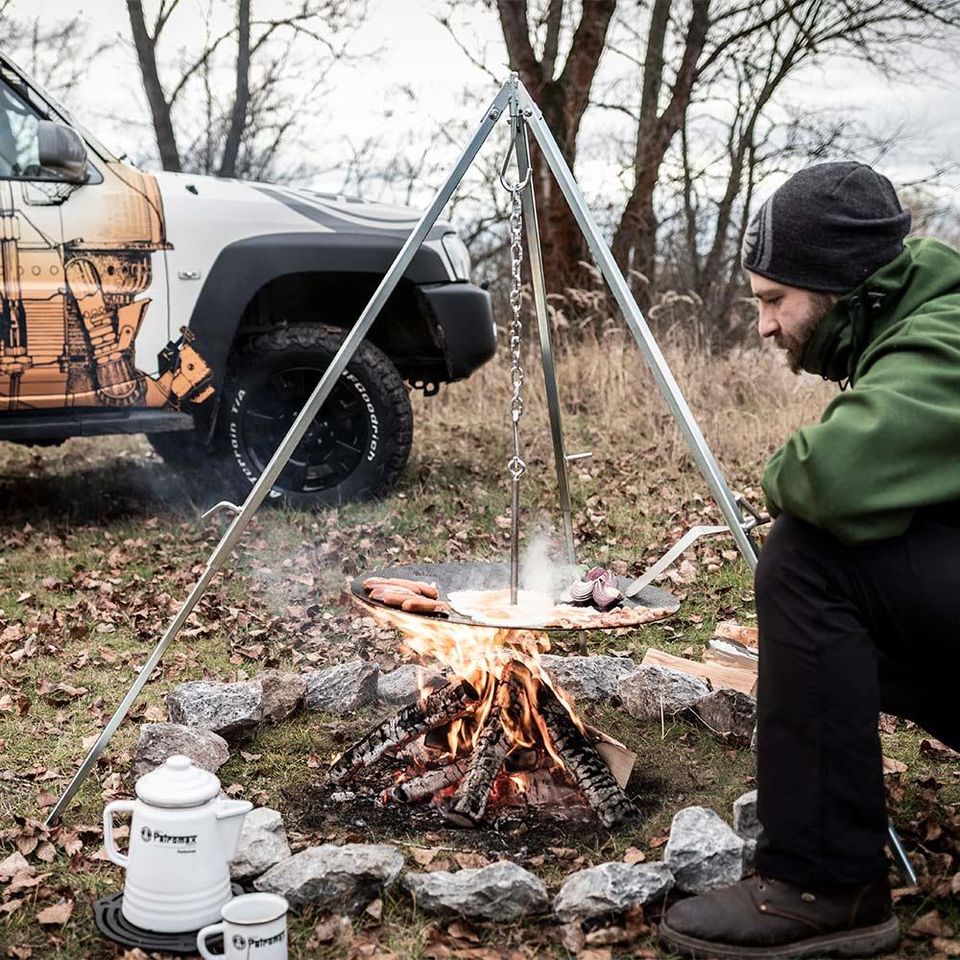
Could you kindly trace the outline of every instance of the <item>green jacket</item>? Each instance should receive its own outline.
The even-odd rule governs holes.
[[[901,535],[907,530],[918,508],[960,500],[960,253],[934,239],[909,240],[901,254],[836,303],[815,330],[802,359],[803,369],[837,382],[848,378],[850,387],[829,403],[819,424],[798,429],[768,462],[761,482],[772,514],[786,511],[827,531],[849,545]]]

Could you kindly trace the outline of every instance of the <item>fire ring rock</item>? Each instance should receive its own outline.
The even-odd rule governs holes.
[[[394,706],[406,706],[415,702],[421,697],[421,691],[427,692],[442,687],[446,682],[443,674],[434,669],[420,666],[413,663],[407,663],[390,672],[379,674],[377,684],[377,699]]]
[[[266,807],[259,807],[251,810],[245,817],[237,851],[230,865],[231,878],[238,881],[247,881],[259,876],[281,861],[289,858],[291,854],[280,812]]]
[[[736,745],[747,746],[750,742],[757,719],[757,704],[753,697],[739,691],[724,688],[715,691],[693,704],[690,709],[698,717],[702,723],[723,741]]]
[[[757,817],[757,790],[753,790],[741,795],[733,804],[733,829],[743,840],[758,840],[762,827]]]
[[[426,913],[446,917],[456,916],[480,920],[507,921],[532,913],[543,913],[548,908],[548,897],[546,888],[540,879],[528,871],[509,861],[501,861],[481,868],[460,870],[455,872],[437,871],[426,873],[405,873],[402,883],[414,898],[417,906]]]
[[[178,723],[142,723],[131,773],[135,779],[157,768],[173,755],[186,755],[198,766],[214,774],[229,758],[229,748],[226,740],[212,731],[197,729]]]
[[[576,918],[589,919],[622,912],[630,908],[647,904],[665,895],[673,885],[674,879],[671,870],[662,862],[636,864],[632,865],[620,862],[609,862],[571,874],[564,882],[554,900],[553,908],[560,920],[566,922]]]
[[[339,715],[348,714],[373,702],[376,698],[379,669],[375,663],[358,659],[322,670],[309,672],[303,675],[306,685],[306,707],[311,710],[320,710]]]
[[[403,866],[403,856],[397,848],[390,845],[348,844],[341,846],[327,844],[306,849],[280,862],[254,881],[255,890],[283,895],[294,908],[315,903],[321,911],[357,914],[395,882]]]
[[[658,720],[662,715],[671,716],[680,712],[708,695],[711,689],[704,681],[676,670],[655,665],[646,665],[621,677],[617,685],[617,694],[632,717]]]
[[[636,670],[637,664],[633,659],[599,655],[593,656],[558,656],[546,654],[539,659],[541,664],[553,681],[577,701],[590,701],[605,700],[618,695],[617,688],[620,678]]]
[[[194,681],[180,684],[167,694],[168,712],[171,720],[194,728],[213,731],[229,741],[239,741],[251,738],[262,717],[262,688],[259,681],[232,683]]]
[[[703,893],[716,887],[734,884],[742,878],[744,863],[744,840],[735,833],[715,811],[701,807],[688,807],[678,812],[673,819],[664,855],[664,861],[673,873],[678,889],[690,893]]]
[[[262,720],[281,721],[290,716],[303,705],[306,693],[306,684],[301,674],[271,670],[258,675],[256,679],[262,684]]]

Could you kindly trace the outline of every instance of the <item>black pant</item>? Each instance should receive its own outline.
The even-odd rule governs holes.
[[[884,852],[887,821],[878,730],[879,710],[910,719],[949,745],[960,750],[960,717],[956,698],[960,648],[960,530],[919,518],[902,537],[848,548],[828,534],[787,514],[778,518],[762,550],[755,582],[760,641],[758,701],[758,817],[764,828],[757,850],[758,872],[803,884],[824,885],[869,882],[887,874]]]

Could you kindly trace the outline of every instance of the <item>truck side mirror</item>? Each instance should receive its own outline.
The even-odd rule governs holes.
[[[88,178],[86,147],[83,140],[73,128],[59,122],[40,120],[37,126],[38,158],[41,166],[54,170],[67,181],[73,183],[84,183]]]

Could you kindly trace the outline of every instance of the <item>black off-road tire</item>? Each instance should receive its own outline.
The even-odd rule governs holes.
[[[409,458],[413,434],[413,415],[409,397],[400,374],[385,354],[373,345],[363,341],[274,486],[270,499],[291,507],[311,508],[382,496],[395,485]],[[225,383],[216,435],[225,464],[244,495],[260,474],[345,338],[344,330],[324,325],[298,324],[276,329],[254,337],[232,358]]]

